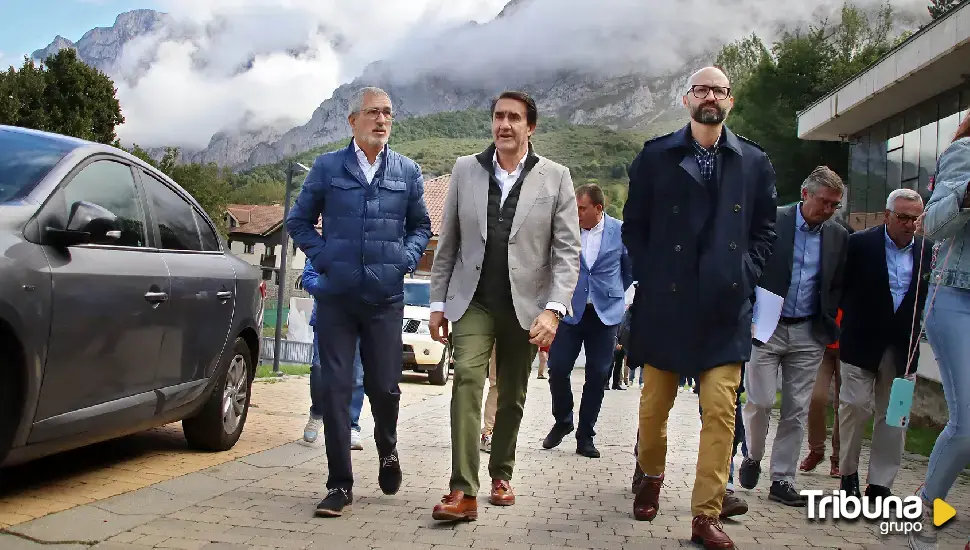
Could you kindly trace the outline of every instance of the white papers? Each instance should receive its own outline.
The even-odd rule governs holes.
[[[761,342],[765,343],[770,339],[776,328],[780,318],[785,298],[758,286],[755,291],[756,299],[753,310],[753,322],[752,337]]]

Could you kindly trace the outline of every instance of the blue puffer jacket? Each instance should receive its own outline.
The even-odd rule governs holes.
[[[372,304],[394,303],[403,300],[404,274],[414,271],[431,237],[431,226],[424,199],[424,185],[420,169],[413,161],[385,147],[381,166],[370,185],[358,164],[352,140],[346,149],[320,155],[316,160],[286,221],[287,229],[294,241],[304,252],[319,276],[319,296],[347,296]],[[313,227],[322,214],[322,235]]]
[[[319,277],[317,273],[314,269],[309,259],[307,259],[304,270],[302,274],[302,286],[313,297],[313,306],[309,323],[310,326],[315,326],[317,310],[317,302],[315,296],[320,292]]]

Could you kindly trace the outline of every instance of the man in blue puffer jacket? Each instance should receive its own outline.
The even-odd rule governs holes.
[[[308,422],[304,431],[304,440],[312,444],[317,439],[319,431],[323,423],[323,415],[319,393],[327,382],[321,374],[317,333],[314,329],[310,381],[311,404]],[[350,409],[351,432],[350,437],[352,450],[362,450],[361,429],[359,423],[364,398],[363,373],[358,340],[354,360],[354,386]],[[305,290],[314,296],[320,291],[319,277],[308,259],[302,275],[302,283]],[[312,328],[316,325],[317,304],[315,299],[309,323]]]
[[[328,462],[327,495],[314,512],[319,517],[337,517],[353,502],[349,413],[353,384],[353,356],[359,338],[365,388],[375,423],[375,441],[380,461],[378,482],[385,495],[399,491],[402,475],[396,444],[402,368],[402,336],[404,275],[414,271],[431,237],[431,226],[424,199],[424,184],[418,164],[386,147],[392,124],[392,104],[386,92],[377,88],[362,88],[350,99],[348,121],[355,137],[345,149],[318,156],[286,221],[287,230],[320,276],[315,331],[320,334],[319,349],[322,378],[327,382],[319,393]],[[315,225],[321,219],[323,232],[318,233]]]

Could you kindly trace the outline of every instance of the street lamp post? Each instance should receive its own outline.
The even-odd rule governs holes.
[[[292,181],[297,169],[304,172],[309,172],[309,168],[297,162],[290,162],[286,171],[286,177],[283,222],[281,229],[281,242],[282,248],[280,262],[280,267],[278,271],[277,298],[277,310],[274,351],[273,373],[277,376],[281,375],[279,368],[280,360],[283,317],[284,291],[286,280],[288,249],[288,232],[286,228],[286,221],[289,214],[291,201]]]

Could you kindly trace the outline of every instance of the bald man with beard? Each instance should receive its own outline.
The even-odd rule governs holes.
[[[691,119],[682,129],[647,142],[631,167],[629,195],[624,208],[622,238],[633,260],[634,278],[639,284],[634,300],[629,353],[631,364],[644,365],[639,415],[638,463],[644,474],[634,501],[634,518],[649,522],[658,514],[665,469],[667,418],[676,397],[679,376],[699,378],[702,424],[692,501],[691,540],[710,550],[735,548],[720,522],[734,438],[736,393],[741,380],[742,365],[751,357],[751,327],[755,288],[775,242],[776,195],[774,171],[765,152],[758,145],[730,131],[723,123],[733,105],[729,78],[717,68],[707,67],[692,75],[681,99]]]

